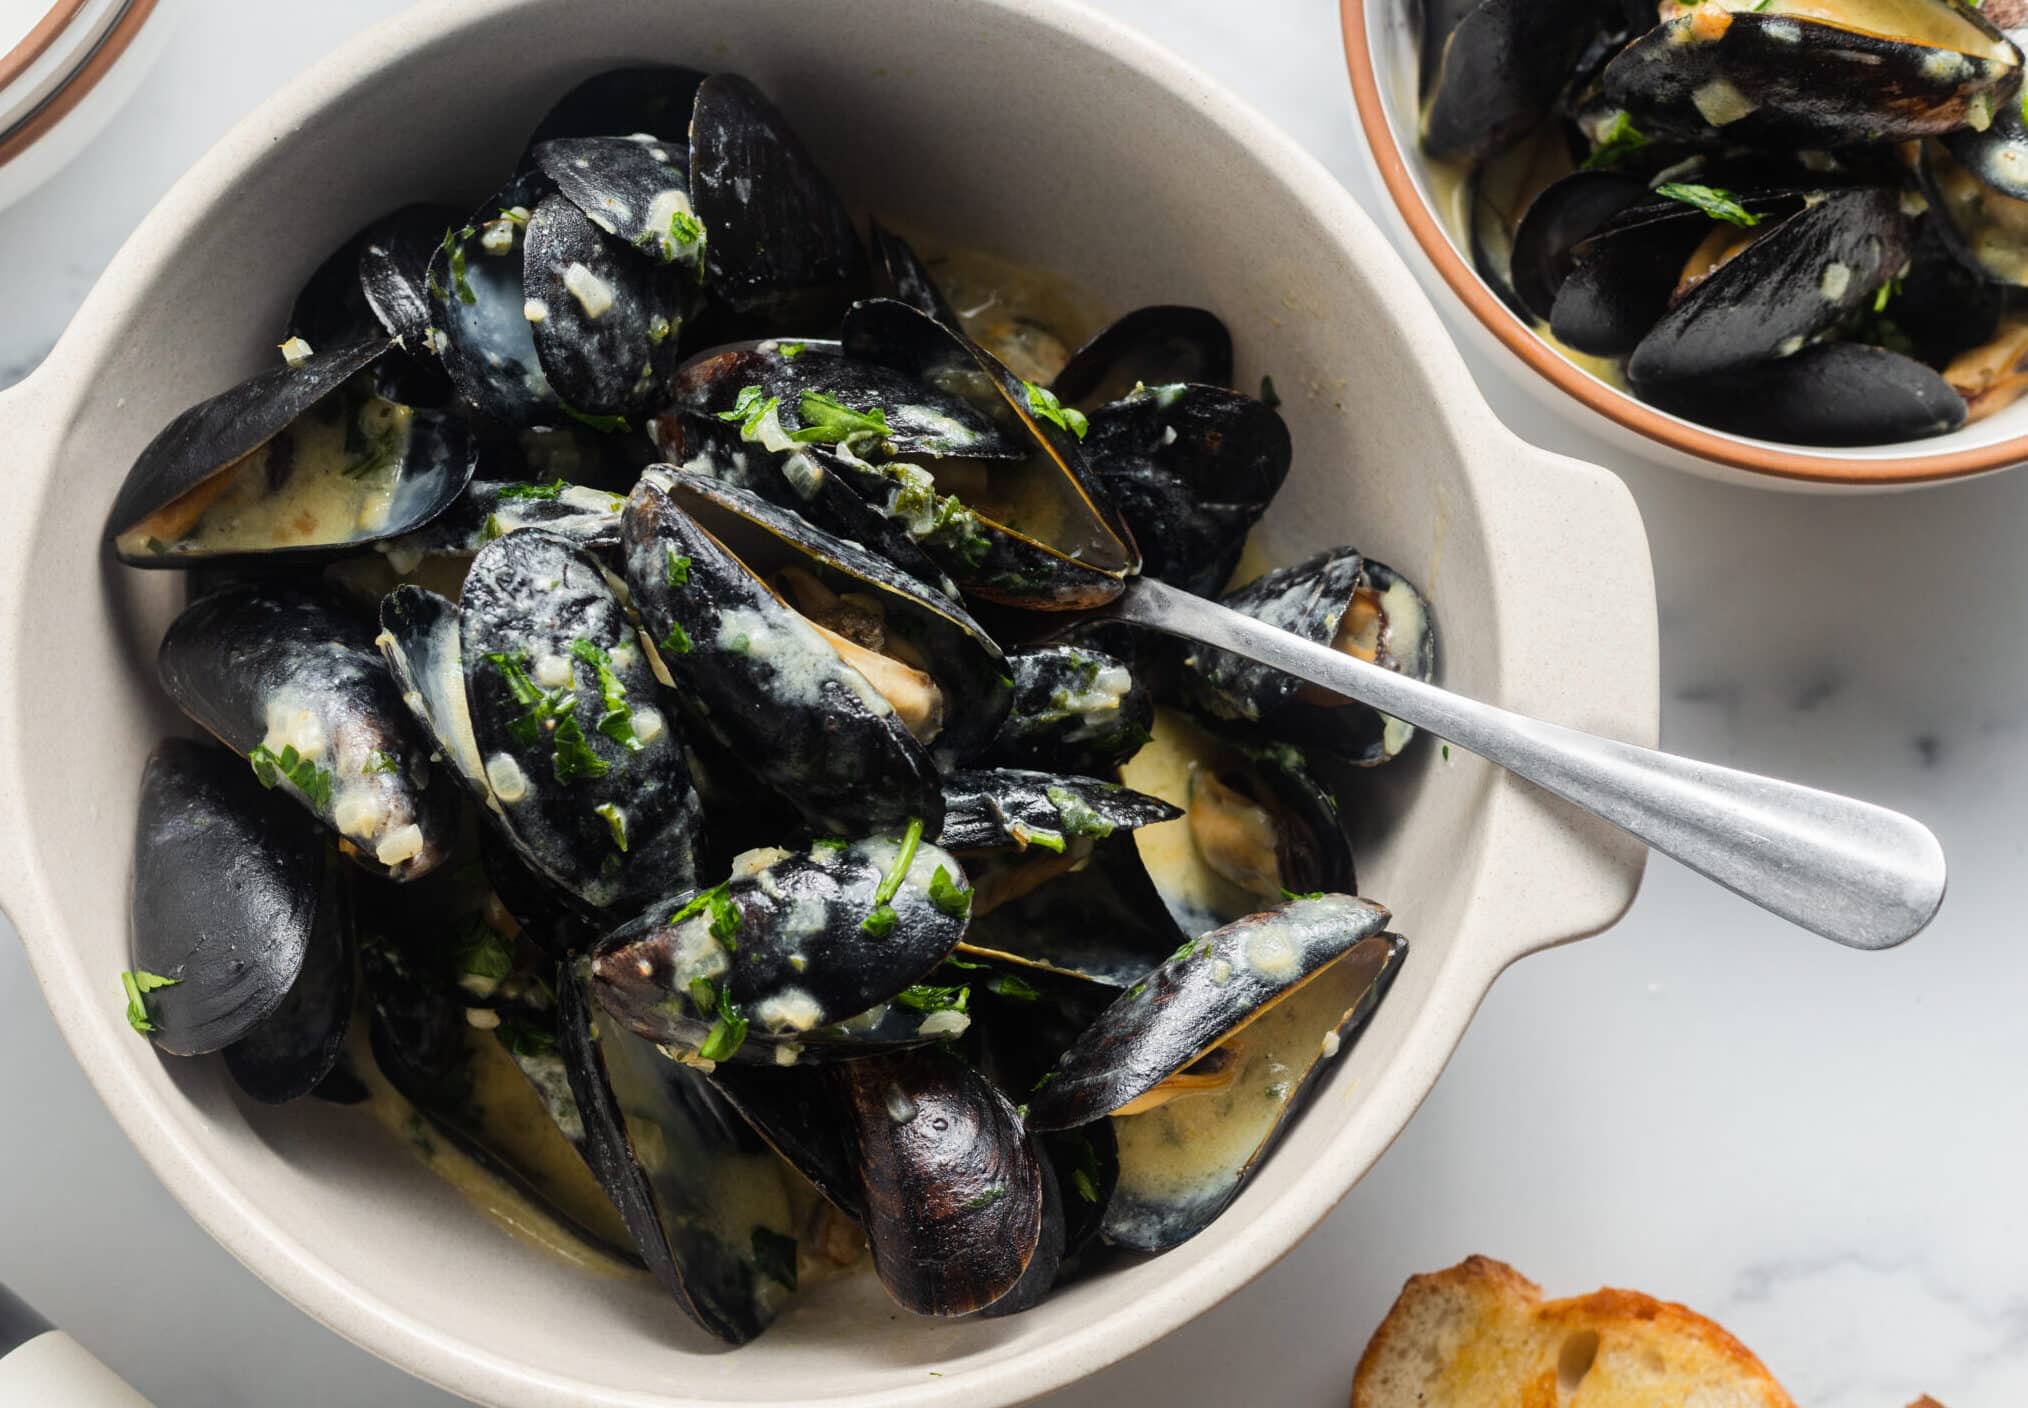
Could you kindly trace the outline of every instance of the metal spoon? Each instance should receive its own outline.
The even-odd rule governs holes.
[[[1890,948],[1921,932],[1943,902],[1946,862],[1935,835],[1907,816],[1855,799],[1614,741],[1492,707],[1357,659],[1154,580],[1140,578],[1102,614],[1221,648],[1363,702],[1462,747],[1633,834],[1652,847],[1770,911],[1823,936],[1861,950]]]

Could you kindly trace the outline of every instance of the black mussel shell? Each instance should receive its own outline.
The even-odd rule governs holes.
[[[459,615],[463,676],[474,741],[483,761],[487,800],[530,867],[592,908],[629,910],[653,895],[694,884],[703,810],[690,781],[681,738],[661,711],[657,682],[622,603],[595,558],[567,540],[535,528],[497,538],[478,553],[465,580]]]
[[[960,949],[967,960],[1000,962],[1026,970],[1124,989],[1187,937],[1171,920],[1131,834],[1118,834],[1101,839],[1066,843],[1063,853],[1036,846],[1015,854],[997,853],[975,858],[969,869],[974,888],[973,920]]]
[[[827,324],[864,288],[867,277],[865,254],[842,202],[776,106],[749,81],[733,74],[714,74],[698,88],[690,129],[690,189],[694,210],[706,229],[705,262],[707,285],[714,296],[739,312],[758,314],[788,323]]]
[[[1662,408],[1729,432],[1792,443],[1829,446],[1885,444],[1945,433],[1964,425],[1969,412],[1964,398],[1930,366],[1884,348],[1857,343],[1835,342],[1814,345],[1786,358],[1756,365],[1748,372],[1648,389],[1645,397]]]
[[[1569,347],[1595,356],[1622,357],[1629,355],[1672,305],[1692,254],[1707,242],[1718,226],[1700,211],[1675,200],[1640,202],[1606,221],[1599,230],[1574,246],[1571,266],[1555,291],[1550,314],[1551,332]],[[1787,193],[1741,196],[1740,206],[1768,226],[1802,208],[1802,197]]]
[[[1100,1235],[1104,1217],[1119,1181],[1120,1165],[1117,1140],[1111,1121],[1098,1121],[1088,1125],[1034,1134],[1036,1143],[1055,1174],[1062,1193],[1066,1227],[1065,1257],[1075,1256]]]
[[[1514,288],[1514,242],[1525,213],[1542,193],[1574,174],[1580,151],[1569,124],[1549,122],[1521,142],[1473,165],[1467,174],[1463,194],[1469,255],[1474,269],[1493,292],[1514,313],[1525,320],[1532,315]]]
[[[959,328],[959,316],[945,298],[927,267],[910,244],[874,220],[869,227],[876,264],[875,268],[877,291],[880,296],[893,298],[910,305],[947,327]]]
[[[840,334],[846,356],[876,362],[958,393],[1010,433],[1026,438],[1031,451],[1015,465],[984,464],[984,489],[948,506],[938,493],[944,486],[914,482],[902,471],[917,467],[888,465],[889,481],[861,485],[870,496],[885,486],[887,516],[911,519],[911,531],[963,587],[984,600],[1044,610],[1081,609],[1111,601],[1141,561],[1132,536],[1091,469],[1074,420],[1046,389],[1023,381],[963,335],[896,299],[874,299],[852,306]],[[938,530],[961,517],[963,530],[954,537]]]
[[[555,139],[648,134],[679,144],[685,143],[697,92],[706,75],[676,65],[645,65],[600,71],[576,85],[549,110],[529,138],[529,149]]]
[[[448,207],[412,203],[376,218],[337,248],[316,270],[297,297],[289,318],[289,332],[317,347],[383,334],[397,339],[412,357],[428,357],[427,269],[446,228],[457,223],[458,212]]]
[[[1041,1303],[1054,1287],[1063,1268],[1067,1236],[1064,1195],[1051,1160],[1044,1155],[1032,1138],[1029,1144],[1038,1168],[1042,1191],[1040,1229],[1035,1249],[1019,1279],[1010,1290],[979,1311],[984,1318],[998,1318],[1027,1311]]]
[[[1397,975],[1408,946],[1398,935],[1384,934],[1363,940],[1221,1047],[1227,1063],[1209,1085],[1142,1113],[1116,1117],[1109,1122],[1116,1139],[1117,1181],[1104,1206],[1102,1234],[1107,1242],[1147,1253],[1169,1250],[1199,1233],[1230,1205],[1279,1134],[1331,1064],[1358,1040]],[[1202,1138],[1199,1131],[1216,1129],[1218,1138]]]
[[[388,545],[389,557],[399,559],[404,550],[422,555],[471,557],[494,539],[521,528],[539,528],[599,553],[616,549],[619,542],[619,515],[626,499],[620,494],[558,480],[546,484],[474,479],[453,506],[422,529]]]
[[[2003,287],[1989,280],[1953,252],[1943,214],[1933,211],[1918,222],[1916,240],[1908,269],[1886,311],[1886,316],[1909,341],[1908,349],[1921,360],[1939,368],[1962,353],[1989,342],[1998,331],[2006,295]]]
[[[1278,412],[1257,399],[1211,386],[1152,383],[1092,412],[1085,449],[1101,483],[1143,550],[1142,573],[1205,596],[1217,592],[1230,578],[1244,550],[1246,537],[1286,478],[1293,457],[1288,432]]]
[[[1365,558],[1353,548],[1328,548],[1297,564],[1277,568],[1222,597],[1224,606],[1319,644],[1333,644],[1368,577]],[[1185,660],[1197,677],[1190,686],[1200,701],[1222,716],[1257,722],[1276,717],[1304,686],[1299,679],[1270,667],[1212,647],[1198,646]]]
[[[588,1160],[625,1222],[652,1274],[696,1324],[727,1343],[743,1344],[764,1331],[795,1284],[796,1250],[786,1186],[774,1155],[750,1145],[746,1127],[702,1074],[667,1058],[617,1023],[602,1022],[581,981],[567,969],[558,994],[561,1049],[575,1102],[583,1115]],[[654,1157],[643,1159],[644,1140],[654,1140]],[[727,1229],[733,1217],[745,1218],[745,1226]]]
[[[546,142],[533,149],[532,159],[563,195],[602,231],[657,262],[687,266],[693,285],[702,250],[702,229],[691,208],[682,148],[644,136],[567,138]]]
[[[1184,383],[1223,388],[1233,384],[1233,353],[1230,332],[1217,316],[1206,309],[1178,305],[1154,305],[1127,312],[1076,350],[1050,387],[1063,403],[1089,409],[1129,396],[1137,387]]]
[[[1185,819],[1144,829],[1138,838],[1154,884],[1183,934],[1196,934],[1269,905],[1288,892],[1351,891],[1355,886],[1354,859],[1332,794],[1314,775],[1302,748],[1228,725],[1213,729],[1167,707],[1156,712],[1153,745],[1121,769],[1124,781],[1184,809]]]
[[[1596,0],[1481,0],[1444,34],[1433,66],[1425,51],[1421,130],[1423,148],[1438,159],[1481,159],[1512,145],[1547,117],[1599,15]],[[1458,7],[1444,6],[1438,22]],[[1426,45],[1437,37],[1426,33]]]
[[[786,1067],[720,1063],[709,1080],[772,1149],[809,1181],[826,1200],[857,1222],[863,1220],[852,1128],[832,1066]]]
[[[460,396],[478,413],[514,427],[553,423],[565,418],[537,351],[523,278],[525,226],[552,188],[540,172],[519,173],[490,200],[480,205],[464,224],[446,232],[428,270],[432,345]]]
[[[1955,160],[1986,186],[2018,200],[2028,200],[2028,114],[2024,114],[2018,101],[2000,103],[1990,124],[1983,129],[1966,127],[1952,132],[1940,139]]]
[[[1982,174],[2002,166],[2001,157],[2011,155],[2028,170],[2028,135],[2018,144],[1975,153],[1985,159],[1979,166],[1968,165],[1957,156],[1960,148],[1931,141],[1923,144],[1918,170],[1931,213],[1923,223],[1934,231],[1945,247],[1970,271],[1987,280],[2012,287],[2028,287],[2028,195],[2022,194],[2023,180],[2005,167],[1998,173],[2010,177],[2006,185],[1992,184]]]
[[[1094,778],[1002,767],[950,772],[944,782],[945,818],[939,845],[958,852],[1021,850],[1034,845],[1056,852],[1075,840],[1095,840],[1180,817],[1183,813],[1171,804],[1115,783]]]
[[[903,521],[886,517],[874,499],[854,486],[866,478],[880,479],[881,472],[819,444],[805,444],[778,453],[745,438],[739,426],[716,417],[686,413],[656,417],[650,428],[666,460],[704,472],[800,515],[822,531],[855,543],[956,601],[959,589],[922,548]]]
[[[1546,322],[1551,318],[1556,296],[1571,269],[1576,245],[1596,232],[1608,219],[1647,197],[1648,185],[1637,178],[1607,170],[1578,171],[1548,187],[1529,204],[1514,234],[1510,258],[1511,282],[1516,295],[1529,313]]]
[[[350,890],[350,868],[324,864],[321,891],[312,930],[297,974],[281,1004],[256,1028],[223,1050],[227,1070],[242,1091],[262,1103],[282,1104],[314,1092],[339,1065],[354,1008],[357,956]]]
[[[1822,146],[1903,141],[1986,123],[2020,76],[2021,54],[1976,9],[1950,0],[1916,0],[1902,10],[1863,2],[1852,4],[1851,24],[1840,24],[1801,13],[1742,11],[1703,6],[1651,28],[1607,65],[1603,80],[1606,98],[1630,112],[1644,133],[1722,134],[1730,142],[1767,147]],[[1891,27],[1908,16],[1919,16],[1925,35],[1897,35]]]
[[[1081,1126],[1121,1110],[1205,1055],[1212,1048],[1363,941],[1384,931],[1389,912],[1371,901],[1340,894],[1289,900],[1272,910],[1248,916],[1202,936],[1152,970],[1096,1020],[1058,1062],[1053,1074],[1029,1100],[1027,1118],[1030,1127],[1043,1130]]]
[[[388,351],[389,342],[377,336],[313,353],[295,366],[284,365],[262,373],[178,415],[136,458],[107,517],[107,533],[123,560],[135,566],[182,566],[193,560],[259,555],[276,551],[336,552],[421,527],[454,500],[473,471],[474,451],[461,425],[375,396],[361,374]],[[339,476],[356,487],[355,502],[342,517],[326,509],[311,530],[258,517],[263,502],[290,485],[322,485]],[[211,544],[193,537],[214,507],[221,510]],[[256,516],[250,525],[237,521],[251,510]]]
[[[1831,192],[1757,238],[1678,301],[1643,338],[1627,361],[1627,379],[1645,398],[1660,384],[1733,372],[1750,365],[1789,355],[1871,303],[1879,286],[1908,263],[1913,235],[1895,190],[1862,188]]]
[[[172,625],[161,643],[157,667],[164,687],[179,708],[253,764],[260,781],[289,794],[340,835],[342,851],[366,868],[406,881],[425,874],[446,858],[457,828],[457,797],[430,769],[431,743],[418,731],[375,645],[373,627],[330,597],[298,589],[251,586],[225,590],[193,603]]]
[[[136,973],[171,980],[139,997],[155,1044],[176,1055],[201,1055],[244,1039],[286,1004],[314,946],[337,942],[324,879],[326,842],[321,832],[286,802],[263,791],[240,757],[190,740],[169,739],[152,753],[143,777],[134,856],[132,955]]]
[[[693,356],[676,371],[672,397],[674,406],[740,426],[746,439],[778,453],[805,444],[856,449],[862,456],[1011,459],[1024,453],[1022,442],[959,395],[875,362],[844,355],[838,343],[771,338],[708,349]]]
[[[901,825],[918,816],[933,830],[941,824],[941,796],[934,763],[892,702],[813,625],[778,596],[767,580],[789,563],[823,585],[831,564],[878,591],[883,604],[905,596],[918,606],[934,593],[859,548],[827,537],[765,502],[679,469],[644,477],[623,515],[623,549],[634,602],[671,677],[713,734],[817,825],[836,832]],[[910,672],[907,679],[923,720],[934,715],[934,701]]]
[[[1152,692],[1124,661],[1104,652],[1075,645],[1052,645],[1012,651],[1005,658],[1014,682],[1013,703],[986,753],[992,761],[1006,766],[1103,776],[1146,743],[1154,711]]]
[[[1044,1192],[1041,1167],[1020,1118],[1005,1097],[963,1063],[943,1052],[916,1052],[846,1063],[839,1069],[856,1133],[864,1223],[877,1273],[893,1300],[920,1315],[955,1316],[983,1309],[1012,1291],[1036,1256],[1042,1233]]]
[[[737,858],[731,880],[714,891],[673,893],[601,940],[592,960],[590,984],[601,1006],[627,1027],[660,1044],[696,1047],[714,1061],[743,1026],[749,1061],[778,1059],[764,1048],[784,1042],[813,1050],[833,1046],[863,1049],[900,1041],[934,1040],[949,1023],[885,1022],[882,1014],[851,1022],[927,976],[964,936],[970,896],[960,862],[936,845],[904,835],[821,842],[800,853],[770,847]]]
[[[566,412],[603,426],[603,418],[637,416],[659,404],[677,359],[677,337],[692,291],[687,273],[643,259],[606,233],[564,196],[551,194],[536,207],[523,233],[524,320],[529,323],[544,376]]]
[[[484,802],[491,794],[485,779],[485,765],[474,734],[464,684],[464,667],[457,604],[424,588],[404,583],[382,599],[379,614],[381,630],[375,641],[406,705],[444,760]]]

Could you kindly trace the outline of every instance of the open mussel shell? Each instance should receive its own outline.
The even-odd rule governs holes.
[[[1104,1206],[1102,1234],[1107,1242],[1143,1252],[1167,1251],[1199,1233],[1229,1206],[1331,1063],[1353,1045],[1391,986],[1408,951],[1399,935],[1381,934],[1363,940],[1241,1030],[1222,1050],[1231,1054],[1225,1067],[1199,1088],[1142,1113],[1115,1117],[1110,1122],[1116,1142],[1117,1181]]]
[[[532,161],[557,185],[558,191],[602,231],[661,264],[681,263],[694,269],[702,254],[702,232],[691,208],[682,148],[645,133],[628,136],[593,136],[558,139],[539,144],[531,152]]]
[[[966,590],[990,601],[1045,610],[1081,609],[1111,601],[1141,562],[1130,533],[1091,470],[1080,439],[1048,391],[1021,380],[963,334],[896,299],[875,299],[853,305],[840,332],[846,356],[876,362],[955,392],[1030,447],[1022,460],[973,466],[978,482],[967,476],[961,509],[970,511],[970,530],[957,543],[932,534],[928,523],[919,538]],[[892,497],[883,508],[892,517],[907,513]],[[958,482],[946,466],[932,465],[929,473]],[[943,506],[933,500],[919,507],[926,514]],[[949,489],[941,479],[934,487],[940,495]]]
[[[314,1092],[339,1066],[354,1009],[357,962],[350,868],[325,863],[312,930],[296,976],[281,1004],[258,1026],[223,1051],[227,1070],[242,1091],[264,1104],[282,1104]],[[203,869],[190,874],[217,874]]]
[[[477,450],[464,426],[451,418],[391,401],[374,390],[367,370],[390,346],[378,336],[311,355],[299,364],[266,371],[179,415],[144,449],[129,472],[108,516],[107,530],[122,561],[138,567],[167,567],[284,555],[331,556],[410,532],[426,524],[454,502],[473,473]]]
[[[796,513],[824,532],[854,542],[956,601],[959,590],[916,540],[903,520],[891,519],[855,484],[879,472],[822,444],[799,444],[778,452],[744,436],[741,427],[713,416],[684,413],[657,416],[650,430],[665,459],[708,474]]]
[[[986,752],[991,761],[1012,767],[1088,775],[1106,774],[1145,744],[1154,712],[1153,694],[1125,662],[1104,652],[1075,645],[1052,645],[1012,651],[1005,658],[1014,682],[1012,704]]]
[[[1334,643],[1366,578],[1365,558],[1353,548],[1343,547],[1323,550],[1300,563],[1278,568],[1227,594],[1220,600],[1225,606],[1321,645]],[[1195,673],[1194,692],[1220,714],[1255,722],[1272,718],[1303,688],[1301,680],[1273,668],[1214,648],[1199,646],[1186,660]]]
[[[1669,309],[1689,274],[1707,275],[1733,247],[1754,237],[1755,230],[1719,225],[1700,211],[1676,201],[1660,198],[1633,204],[1572,247],[1570,266],[1555,287],[1549,318],[1552,332],[1558,340],[1583,353],[1608,357],[1626,357]],[[1794,193],[1742,194],[1739,204],[1767,230],[1804,207],[1804,197]],[[1715,240],[1725,241],[1725,248],[1708,251],[1692,269],[1690,260]]]
[[[828,1202],[856,1221],[864,1221],[851,1123],[832,1067],[785,1067],[721,1062],[710,1075],[711,1083],[766,1143],[815,1187]]]
[[[1828,7],[1805,0],[1774,0],[1754,10],[1704,4],[1654,27],[1619,54],[1604,71],[1605,97],[1630,112],[1644,133],[1719,134],[1727,141],[1764,146],[1823,146],[1900,141],[1988,124],[2021,73],[2022,55],[1976,8],[1949,0],[1850,0]]]
[[[936,1039],[945,1023],[883,1019],[885,1012],[854,1021],[928,975],[964,936],[969,895],[963,867],[939,846],[901,836],[820,842],[800,853],[770,847],[738,858],[730,881],[713,891],[675,893],[602,939],[591,962],[591,988],[602,1007],[629,1028],[660,1044],[713,1049],[707,1038],[732,1014],[744,1023],[751,1060],[776,1060],[769,1045],[856,1048]]]
[[[855,1132],[864,1223],[877,1273],[893,1300],[920,1315],[955,1316],[983,1309],[1012,1291],[1038,1253],[1044,1217],[1043,1172],[1019,1116],[1002,1094],[960,1061],[945,1053],[925,1051],[845,1063],[839,1070]]]
[[[333,939],[324,880],[326,842],[320,830],[284,801],[263,791],[238,756],[194,741],[170,738],[156,748],[144,772],[135,842],[132,948],[135,970],[173,980],[145,994],[144,1005],[155,1044],[177,1056],[219,1050],[245,1038],[284,1005],[306,966],[312,944]]]
[[[457,604],[425,588],[405,583],[383,598],[379,612],[381,631],[375,640],[406,705],[446,761],[483,802],[490,799],[483,759],[475,737],[464,686],[464,668]]]
[[[1076,350],[1050,385],[1062,403],[1091,409],[1130,395],[1136,387],[1188,383],[1218,388],[1230,387],[1234,375],[1231,334],[1222,321],[1207,309],[1177,305],[1154,305],[1133,310],[1107,326]]]
[[[537,204],[523,231],[523,319],[528,323],[543,374],[562,406],[582,417],[636,416],[660,403],[678,356],[676,338],[692,296],[693,282],[685,272],[665,267],[629,248],[560,194],[551,194]]]
[[[697,92],[706,75],[681,66],[660,64],[614,68],[591,75],[569,90],[540,121],[529,139],[530,151],[548,141],[571,138],[649,134],[680,146],[685,142]]]
[[[442,861],[455,838],[458,799],[431,774],[429,742],[416,727],[376,649],[372,626],[332,598],[300,589],[256,586],[229,589],[194,602],[171,626],[160,646],[157,669],[164,688],[183,711],[251,763],[260,781],[290,795],[340,835],[342,851],[361,865],[401,881],[422,876]]]
[[[1832,446],[1882,444],[1946,433],[1963,425],[1969,413],[1965,399],[1938,372],[1920,362],[1881,347],[1845,342],[1826,342],[1741,373],[1648,389],[1645,396],[1659,407],[1734,433],[1793,443]]]
[[[681,738],[660,710],[657,682],[625,609],[596,559],[570,541],[539,529],[523,529],[494,540],[476,555],[465,581],[459,616],[463,681],[474,743],[483,763],[486,794],[530,867],[592,908],[625,907],[694,882],[702,809],[689,777]]]
[[[782,114],[754,84],[740,76],[720,73],[707,78],[698,88],[690,126],[690,196],[697,216],[705,226],[705,278],[713,296],[738,311],[793,324],[826,325],[864,288],[867,276],[865,254],[842,202]]]
[[[1556,296],[1573,266],[1575,247],[1623,210],[1648,197],[1648,186],[1638,178],[1610,170],[1577,171],[1541,191],[1528,205],[1515,230],[1509,257],[1509,277],[1516,297],[1529,313],[1546,323],[1552,318]]]
[[[676,407],[736,423],[750,420],[746,438],[778,453],[802,444],[856,446],[860,453],[903,457],[1012,459],[1025,452],[1022,442],[960,395],[876,362],[845,355],[837,343],[769,338],[708,349],[693,356],[676,371],[672,397]],[[825,401],[862,416],[878,415],[884,428],[873,432],[824,420]],[[748,412],[752,406],[768,406],[773,423],[764,412]]]
[[[1023,850],[1034,845],[1057,853],[1076,840],[1094,840],[1177,818],[1183,813],[1171,804],[1118,784],[1088,777],[1001,767],[956,771],[946,776],[944,827],[939,843],[956,852]]]
[[[1877,289],[1909,261],[1913,235],[1896,191],[1873,188],[1832,191],[1751,242],[1678,300],[1642,339],[1627,361],[1628,382],[1646,398],[1658,385],[1736,371],[1755,363],[1791,355],[1871,302]]]
[[[289,320],[289,331],[318,347],[372,335],[378,330],[399,340],[408,353],[418,358],[430,355],[425,333],[429,323],[427,270],[446,229],[455,224],[459,213],[448,207],[417,203],[403,206],[370,222],[332,253],[309,279],[295,301]]]
[[[418,531],[386,545],[389,560],[399,563],[405,555],[471,557],[494,539],[522,528],[540,528],[595,552],[609,552],[618,547],[620,512],[626,499],[620,494],[558,480],[546,484],[474,479],[451,508]]]
[[[915,729],[934,737],[947,721],[960,722],[945,690],[969,695],[975,664],[999,655],[953,603],[852,544],[828,537],[794,516],[701,474],[673,469],[645,476],[630,498],[623,522],[623,549],[634,601],[665,666],[706,727],[818,826],[850,832],[923,818],[933,832],[942,819],[936,767]],[[850,626],[817,597],[830,595],[842,606],[844,594],[871,594],[883,623],[879,645],[899,652],[884,633],[924,629],[923,646],[906,642],[923,667],[862,645],[796,609],[802,606]],[[930,654],[930,643],[953,643],[963,637],[962,654],[952,659]],[[809,598],[792,605],[774,584]],[[1003,713],[1010,690],[997,692],[997,710]]]
[[[1185,1068],[1366,939],[1384,931],[1389,911],[1370,901],[1339,893],[1288,900],[1276,908],[1239,919],[1184,946],[1121,996],[1061,1057],[1052,1075],[1029,1100],[1027,1122],[1037,1130],[1072,1128],[1121,1111]]]
[[[1124,782],[1184,810],[1182,820],[1155,824],[1137,831],[1135,840],[1153,883],[1183,934],[1196,934],[1272,904],[1287,892],[1350,891],[1354,886],[1354,858],[1330,791],[1315,777],[1301,748],[1227,725],[1215,729],[1171,708],[1157,710],[1151,743],[1120,769]]]
[[[537,351],[523,279],[525,226],[552,187],[539,171],[525,171],[512,179],[459,226],[446,231],[428,270],[431,342],[460,397],[479,414],[515,427],[552,423],[564,418]]]
[[[1279,413],[1255,398],[1212,386],[1150,383],[1092,412],[1085,448],[1099,480],[1142,549],[1142,573],[1206,596],[1217,592],[1230,578],[1244,550],[1246,537],[1286,478],[1292,459],[1291,439]]]
[[[589,1163],[615,1204],[650,1271],[686,1314],[707,1332],[734,1345],[750,1341],[771,1323],[795,1283],[796,1248],[787,1190],[779,1164],[700,1073],[669,1059],[620,1024],[601,1021],[580,977],[567,966],[558,992],[560,1044],[574,1099],[583,1117]]]
[[[1421,134],[1423,148],[1438,159],[1478,160],[1514,144],[1548,115],[1599,15],[1595,0],[1483,0],[1474,7],[1433,3],[1425,9]]]
[[[1932,215],[1925,222],[1966,267],[1992,283],[2028,288],[2028,180],[2011,168],[2015,163],[2028,173],[2028,135],[2018,143],[1974,154],[1985,159],[1975,166],[1960,158],[1960,147],[1932,141],[1923,143],[1918,169]],[[1995,184],[1987,175],[2001,175],[2006,184]]]
[[[870,223],[870,234],[875,260],[876,287],[879,294],[906,303],[946,326],[956,328],[960,326],[959,316],[944,296],[927,266],[908,242],[876,221]]]
[[[1013,854],[998,850],[971,858],[968,868],[974,887],[973,921],[960,947],[966,960],[998,962],[1046,974],[1058,974],[1116,988],[1127,987],[1186,936],[1172,922],[1131,834],[1120,832],[1100,839],[1066,842],[1062,853],[1034,845]]]

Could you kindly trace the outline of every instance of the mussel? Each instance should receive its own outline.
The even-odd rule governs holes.
[[[1189,384],[1217,388],[1229,388],[1233,377],[1233,352],[1231,334],[1221,319],[1207,309],[1176,305],[1154,305],[1133,310],[1107,326],[1078,348],[1050,384],[1061,403],[1089,410],[1131,396],[1138,387]]]
[[[1098,650],[1072,645],[1055,645],[1012,651],[1005,657],[1014,685],[1011,706],[987,750],[992,761],[1009,766],[1102,776],[1145,744],[1154,709],[1152,693],[1122,660]]]
[[[1092,778],[1008,768],[953,771],[945,781],[945,818],[940,844],[958,852],[1041,849],[1061,856],[1075,842],[1105,839],[1115,833],[1171,820],[1183,813],[1168,803],[1117,784]]]
[[[1587,25],[1599,17],[1597,0],[1481,0],[1476,4],[1431,0],[1423,8],[1422,140],[1427,150],[1444,158],[1480,158],[1498,151],[1520,139],[1548,114],[1584,44]]]
[[[332,598],[312,591],[249,586],[224,590],[192,604],[171,626],[160,646],[157,666],[164,689],[188,715],[249,761],[261,785],[286,792],[339,835],[342,852],[361,865],[402,880],[424,875],[443,860],[455,828],[456,797],[431,770],[429,745],[420,737],[374,647],[372,627]]]

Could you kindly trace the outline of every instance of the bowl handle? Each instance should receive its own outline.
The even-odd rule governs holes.
[[[1622,480],[1605,469],[1529,445],[1505,430],[1479,452],[1504,463],[1504,472],[1488,476],[1480,512],[1501,525],[1510,559],[1494,564],[1502,589],[1493,606],[1499,640],[1520,644],[1505,651],[1499,704],[1528,715],[1642,746],[1654,747],[1659,731],[1658,623],[1651,556],[1639,509]],[[1499,838],[1493,853],[1527,858],[1516,874],[1502,877],[1503,933],[1491,958],[1500,967],[1530,953],[1602,931],[1623,916],[1639,889],[1647,853],[1640,841],[1520,780],[1502,773],[1491,788],[1489,837]],[[1453,765],[1483,768],[1491,765],[1461,754]]]

